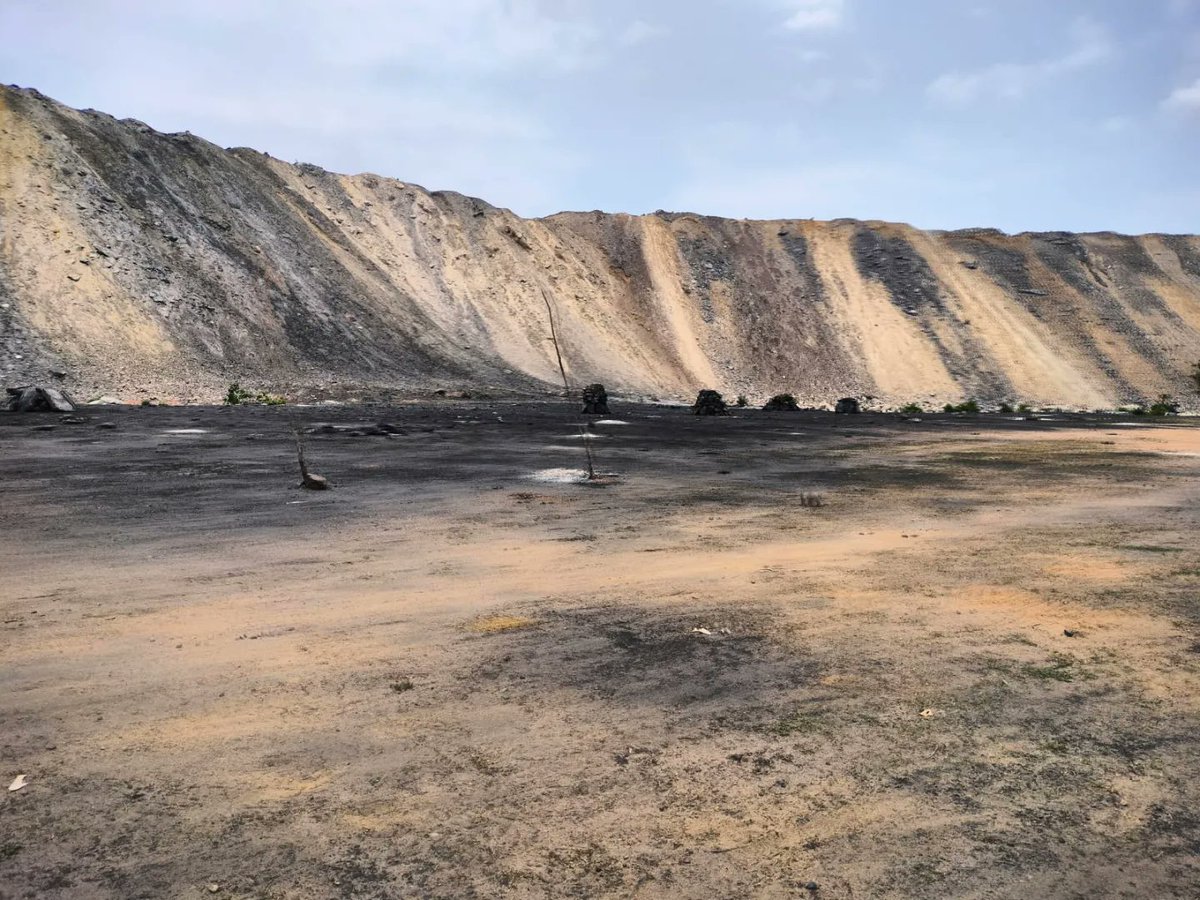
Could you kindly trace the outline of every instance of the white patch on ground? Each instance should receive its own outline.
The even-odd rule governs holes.
[[[209,433],[208,429],[194,428],[184,428],[182,429],[170,429],[163,432],[164,434],[177,435],[196,435]]]
[[[1118,422],[1114,423],[1111,423],[1112,427],[1155,427],[1155,423],[1141,422]]]
[[[586,469],[549,468],[531,473],[528,477],[532,480],[544,483],[552,483],[567,484],[584,483],[588,481]]]
[[[602,439],[606,436],[589,433],[581,433],[566,436],[567,439],[580,440],[593,440]]]
[[[600,420],[593,423],[595,425],[607,425],[622,426],[630,424],[625,421],[613,419],[608,419],[604,420]]]

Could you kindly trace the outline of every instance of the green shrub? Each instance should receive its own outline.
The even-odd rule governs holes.
[[[747,397],[743,394],[739,394],[736,400],[735,405],[740,408],[744,408],[748,405],[748,401]]]
[[[262,391],[255,393],[241,387],[239,383],[235,382],[230,384],[224,400],[225,405],[238,405],[248,403],[254,403],[271,406],[284,405],[287,401],[283,396],[275,395]]]
[[[799,407],[795,397],[788,393],[774,395],[764,406],[764,410],[775,411],[797,411]]]
[[[918,403],[909,403],[899,410],[900,414],[907,415],[918,415],[923,414],[924,410]]]
[[[1179,411],[1178,403],[1168,395],[1164,394],[1159,397],[1158,401],[1151,405],[1148,411],[1150,415],[1157,416],[1176,415]]]
[[[244,389],[236,382],[230,384],[224,401],[225,405],[238,405],[252,399],[252,394],[248,391]]]
[[[980,412],[980,408],[976,400],[970,399],[965,402],[957,405],[949,404],[945,404],[944,411],[948,413],[958,413],[977,414]]]
[[[1005,414],[1011,414],[1015,412],[1015,410],[1010,404],[1006,402],[1002,402],[999,406],[999,412]]]

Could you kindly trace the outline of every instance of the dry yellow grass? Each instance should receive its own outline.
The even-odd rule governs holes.
[[[534,627],[539,624],[536,620],[527,617],[514,615],[496,615],[473,620],[465,627],[471,631],[483,634],[493,634],[529,628]]]

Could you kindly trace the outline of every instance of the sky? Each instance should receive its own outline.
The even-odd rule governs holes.
[[[1200,231],[1200,0],[504,0],[0,0],[0,81],[33,87],[69,105],[140,119],[162,131],[190,131],[224,146],[246,146],[341,172],[373,172],[436,189],[456,190],[533,217],[567,209],[641,213],[662,209],[747,218],[859,218],[906,222],[925,228],[994,227],[1009,230]]]

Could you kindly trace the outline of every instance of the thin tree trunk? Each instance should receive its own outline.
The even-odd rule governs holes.
[[[561,353],[557,335],[553,307],[548,293],[543,289],[542,292],[544,301],[548,311],[551,337],[554,347],[558,364],[564,385],[564,390],[565,396],[569,397],[571,392]]]
[[[588,480],[596,480],[597,477],[594,468],[593,455],[591,449],[591,440],[589,430],[586,425],[580,425],[581,436],[586,454],[587,466]]]

